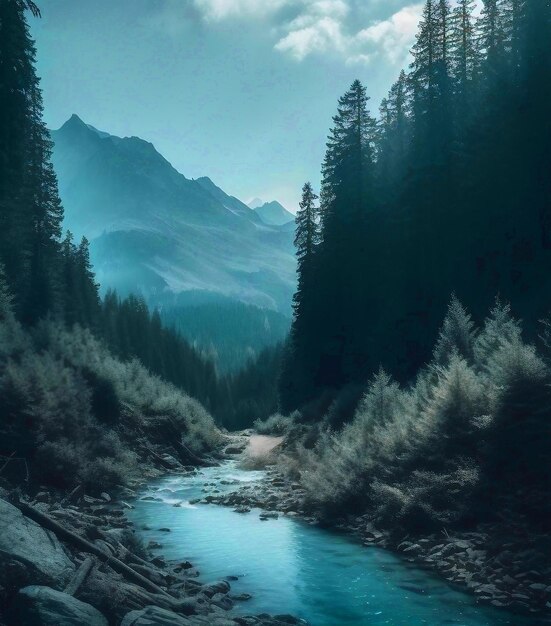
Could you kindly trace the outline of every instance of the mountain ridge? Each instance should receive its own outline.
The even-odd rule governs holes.
[[[51,132],[53,143],[53,162],[59,182],[60,193],[65,209],[65,226],[78,238],[85,236],[90,240],[91,258],[103,288],[117,288],[121,293],[140,292],[153,303],[170,293],[200,290],[217,293],[251,304],[289,314],[295,282],[295,263],[292,239],[286,229],[264,223],[256,213],[240,200],[227,194],[209,178],[190,179],[178,171],[148,142],[136,136],[121,138],[89,126],[74,114],[60,129]]]

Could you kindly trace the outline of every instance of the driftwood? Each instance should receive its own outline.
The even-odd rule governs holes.
[[[93,568],[95,564],[95,560],[91,557],[87,557],[82,563],[78,569],[76,573],[65,589],[64,592],[69,595],[74,596],[78,591],[81,586],[85,581],[89,575]]]
[[[69,502],[73,502],[76,500],[82,495],[83,491],[83,485],[79,484],[62,500],[61,504],[65,504]]]
[[[120,542],[116,541],[114,544],[119,553],[124,560],[127,560],[132,563],[148,567],[151,567],[151,564],[146,561],[133,553]],[[104,539],[109,543],[110,538],[106,537],[106,533],[101,533]]]
[[[24,502],[20,501],[15,504],[23,513],[43,527],[54,532],[59,539],[67,542],[84,551],[99,557],[103,562],[107,564],[115,571],[133,582],[154,593],[173,599],[167,592],[151,581],[137,572],[114,556],[107,555],[102,549],[61,525],[49,516]]]

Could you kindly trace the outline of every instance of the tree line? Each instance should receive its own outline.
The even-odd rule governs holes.
[[[309,183],[305,185],[297,221],[298,288],[294,302],[294,320],[280,379],[280,403],[286,412],[306,404],[327,390],[363,383],[383,362],[400,380],[409,379],[429,358],[439,324],[453,290],[480,319],[498,293],[528,320],[527,333],[534,335],[535,321],[551,307],[549,280],[551,241],[551,8],[548,0],[485,0],[479,17],[473,0],[426,0],[408,71],[403,70],[382,103],[378,119],[369,113],[366,89],[359,80],[340,98],[327,144],[319,199]]]

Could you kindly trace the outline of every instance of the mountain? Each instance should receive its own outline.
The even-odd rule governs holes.
[[[65,208],[65,226],[78,238],[85,236],[89,239],[92,261],[102,288],[116,288],[120,293],[141,292],[152,304],[165,303],[190,291],[217,294],[289,315],[295,283],[295,263],[292,235],[286,228],[264,223],[258,214],[236,198],[228,195],[208,178],[190,180],[176,170],[151,144],[137,137],[120,138],[95,129],[74,114],[59,130],[50,132],[54,143],[53,162],[59,181],[60,194]]]
[[[247,206],[252,209],[256,209],[264,204],[263,200],[257,197],[255,197],[247,203]]]
[[[295,216],[281,205],[278,201],[271,201],[263,204],[255,208],[255,212],[260,218],[264,224],[275,226],[282,226],[290,222],[294,222]]]

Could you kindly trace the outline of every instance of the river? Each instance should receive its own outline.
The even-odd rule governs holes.
[[[451,589],[445,582],[402,560],[390,552],[376,547],[366,548],[346,536],[310,525],[290,517],[260,521],[258,509],[246,514],[237,513],[228,508],[212,504],[190,504],[190,500],[201,498],[215,490],[222,492],[235,489],[243,484],[262,480],[264,472],[238,470],[235,461],[228,461],[217,467],[205,468],[193,476],[168,476],[154,482],[141,492],[128,514],[145,542],[154,541],[162,545],[157,551],[169,561],[189,561],[198,568],[203,583],[236,576],[238,580],[231,582],[232,594],[251,593],[251,600],[236,603],[235,614],[289,613],[307,620],[313,626],[537,626],[539,622],[478,605],[472,596]]]

